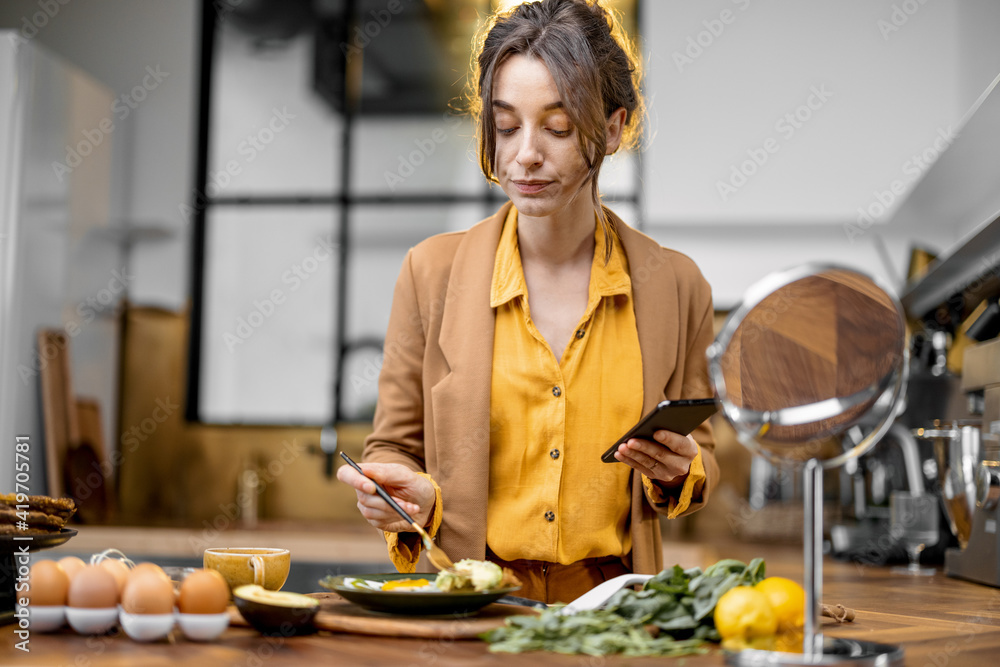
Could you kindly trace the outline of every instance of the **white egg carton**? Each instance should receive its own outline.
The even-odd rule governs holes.
[[[228,628],[230,617],[228,612],[209,614],[190,614],[180,613],[176,606],[171,614],[133,614],[124,611],[121,607],[92,609],[61,606],[28,606],[29,626],[33,631],[44,633],[57,631],[67,623],[77,633],[83,635],[104,635],[118,623],[132,640],[142,642],[150,642],[165,638],[177,624],[186,638],[192,641],[211,641],[217,638]]]

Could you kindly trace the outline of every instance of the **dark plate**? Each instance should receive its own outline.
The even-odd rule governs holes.
[[[63,528],[58,533],[22,534],[0,534],[0,553],[17,553],[23,546],[27,545],[29,551],[52,548],[61,545],[77,534],[76,529]],[[24,539],[28,537],[32,539]]]
[[[319,582],[321,586],[368,610],[399,615],[465,615],[473,613],[521,587],[505,587],[482,592],[470,591],[448,592],[389,591],[373,590],[351,586],[345,583],[345,579],[361,579],[380,583],[401,579],[414,579],[425,578],[433,582],[437,573],[381,573],[326,577]]]

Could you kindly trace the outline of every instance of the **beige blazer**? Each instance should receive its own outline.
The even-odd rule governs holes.
[[[453,559],[485,557],[494,310],[489,305],[495,254],[510,202],[495,214],[466,231],[437,235],[422,242],[408,252],[397,281],[385,342],[373,433],[365,440],[364,461],[399,462],[417,471],[427,471],[441,487],[445,513],[437,540]],[[712,396],[704,351],[713,339],[713,311],[710,288],[691,259],[628,227],[611,212],[628,259],[643,370],[643,414],[661,400]],[[637,473],[633,473],[630,527],[633,544],[631,566],[635,572],[656,573],[664,567],[658,513],[667,509],[650,506]],[[693,433],[702,450],[707,479],[686,513],[702,508],[720,477],[711,430],[707,423]]]

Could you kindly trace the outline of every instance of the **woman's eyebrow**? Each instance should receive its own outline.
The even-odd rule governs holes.
[[[514,111],[515,107],[511,104],[502,100],[493,99],[493,107],[498,107],[501,109],[509,111]],[[546,111],[565,107],[562,101],[556,101],[546,105],[542,110]]]

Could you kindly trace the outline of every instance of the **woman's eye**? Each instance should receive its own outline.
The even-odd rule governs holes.
[[[554,135],[560,137],[564,137],[568,136],[571,132],[571,130],[559,130],[553,129],[551,130],[550,130]]]

